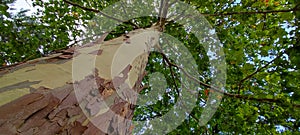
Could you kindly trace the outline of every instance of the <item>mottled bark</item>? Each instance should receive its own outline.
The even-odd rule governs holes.
[[[129,35],[131,40],[125,39],[129,37],[120,37],[113,40],[102,43],[100,49],[96,51],[92,48],[98,45],[91,43],[84,47],[77,49],[72,48],[50,56],[5,68],[0,70],[0,134],[26,134],[30,135],[35,134],[41,135],[46,134],[79,134],[96,135],[107,134],[131,134],[133,126],[130,120],[133,118],[134,104],[137,100],[137,96],[134,92],[139,93],[142,88],[141,82],[145,74],[144,69],[146,65],[149,52],[144,49],[145,53],[137,56],[131,63],[118,67],[120,71],[113,77],[111,73],[112,60],[117,49],[122,47],[125,40],[129,47],[136,42],[136,44],[146,43],[148,39],[158,38],[157,34],[146,36],[147,34],[131,39],[134,36],[147,31],[143,29],[133,31]],[[77,58],[82,54],[91,56],[93,55],[97,58],[94,69],[92,69],[93,73],[88,73],[82,78],[78,78],[74,79],[72,75],[72,61]],[[149,44],[143,46],[149,49]],[[92,80],[96,81],[96,86]],[[85,72],[84,68],[80,71]],[[82,91],[75,91],[79,89]]]

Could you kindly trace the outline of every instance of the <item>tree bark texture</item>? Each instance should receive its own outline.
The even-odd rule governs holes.
[[[4,68],[0,70],[0,134],[20,134],[29,135],[36,134],[40,135],[55,134],[67,134],[78,135],[85,134],[89,135],[116,134],[131,134],[134,127],[131,122],[133,116],[134,104],[137,100],[137,96],[134,92],[138,93],[142,90],[141,81],[146,74],[144,70],[148,59],[149,44],[144,45],[149,39],[158,38],[157,33],[144,33],[148,31],[156,31],[153,29],[138,29],[124,36],[100,43],[90,43],[82,47],[74,47],[49,56]],[[122,59],[123,63],[116,63],[120,66],[115,68],[112,61],[118,56],[117,53],[126,56],[128,54],[118,50],[122,47],[132,50],[133,44],[141,44],[144,48],[144,53],[139,55],[132,60]],[[94,56],[96,59],[90,63],[95,63],[95,66],[84,66],[90,62],[85,59],[78,65],[74,64],[74,59],[79,59],[83,56]],[[83,74],[75,78],[73,74]],[[79,73],[74,73],[74,68],[76,68]],[[140,37],[141,32],[145,34]],[[85,69],[90,67],[94,69]]]

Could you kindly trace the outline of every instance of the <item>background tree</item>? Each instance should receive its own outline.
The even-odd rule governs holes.
[[[282,132],[293,134],[300,132],[299,110],[300,106],[299,77],[299,27],[300,9],[299,2],[295,0],[284,1],[268,0],[261,0],[227,1],[223,0],[213,1],[204,1],[190,0],[185,2],[194,6],[210,23],[214,28],[224,48],[226,57],[227,71],[226,89],[221,104],[212,119],[204,126],[199,126],[199,120],[203,108],[199,102],[204,102],[210,92],[219,92],[210,86],[210,78],[208,57],[201,54],[206,54],[202,45],[198,43],[196,38],[193,34],[189,34],[184,28],[176,23],[176,19],[185,19],[175,17],[168,20],[149,16],[128,20],[121,24],[107,36],[106,40],[116,38],[128,31],[140,28],[146,28],[157,24],[162,26],[165,32],[177,38],[189,49],[198,65],[198,72],[206,78],[202,80],[197,80],[203,90],[199,93],[198,101],[200,105],[193,110],[189,117],[175,130],[168,134],[192,133],[199,134],[234,134],[245,133],[278,134]],[[30,17],[24,15],[25,10],[14,16],[8,13],[8,4],[14,1],[1,2],[2,21],[1,26],[1,40],[0,52],[2,65],[15,63],[53,53],[57,50],[65,49],[73,45],[78,45],[84,32],[79,26],[93,27],[100,23],[91,21],[98,14],[102,14],[102,10],[118,1],[79,1],[57,0],[46,2],[35,0],[32,5],[45,9]],[[168,87],[172,91],[163,96],[163,100],[154,105],[145,107],[136,107],[133,120],[143,120],[158,117],[168,112],[173,105],[171,98],[178,98],[177,91],[181,85],[178,76],[180,69],[174,65],[170,65],[164,55],[159,53],[150,53],[146,69],[151,73],[155,71],[163,73],[167,80]],[[103,31],[91,31],[90,36],[83,42],[89,42],[94,39],[95,35],[103,34]],[[114,17],[107,16],[109,20],[121,21]],[[146,88],[140,93],[147,93],[152,88]],[[147,85],[149,76],[145,76],[143,81]],[[162,3],[167,2],[171,5],[174,1],[162,0]],[[163,13],[163,5],[162,7],[160,12]],[[142,12],[144,8],[137,11]]]

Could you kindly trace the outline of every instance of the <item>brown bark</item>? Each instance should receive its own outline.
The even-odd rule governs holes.
[[[0,117],[0,125],[1,125],[0,129],[3,134],[26,134],[30,135],[37,134],[69,134],[74,133],[81,134],[86,132],[90,132],[89,130],[93,129],[92,125],[82,125],[82,124],[86,118],[83,114],[76,100],[75,94],[72,90],[72,85],[68,85],[63,88],[52,90],[45,88],[40,88],[35,92],[24,96],[5,105],[1,106]],[[100,133],[102,131],[96,131]]]
[[[82,102],[88,101],[86,108],[91,115],[95,111],[99,111],[98,104],[89,107],[89,105],[93,103],[89,97],[85,97],[84,100],[78,102],[74,90],[73,84],[68,84],[60,88],[50,89],[41,87],[36,91],[11,102],[0,107],[0,131],[4,134],[26,134],[30,135],[35,134],[41,135],[42,134],[88,134],[107,134],[100,130],[97,126],[105,126],[109,125],[107,128],[108,134],[130,134],[130,123],[118,123],[119,119],[118,116],[131,120],[133,113],[133,106],[119,97],[115,97],[114,102],[110,107],[113,112],[118,115],[113,115],[109,111],[93,118],[93,121],[100,121],[96,127],[85,115],[79,105]],[[105,94],[106,85],[111,83],[104,84],[104,79],[96,78],[99,88],[98,90],[101,95]],[[78,83],[82,83],[86,85],[88,91],[89,82],[86,82],[93,76],[90,76]],[[110,121],[110,125],[106,123]]]

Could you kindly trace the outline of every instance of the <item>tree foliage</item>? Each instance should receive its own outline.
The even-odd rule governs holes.
[[[226,56],[227,76],[224,96],[221,103],[213,117],[205,126],[199,126],[198,120],[203,109],[202,102],[206,102],[207,96],[213,92],[221,92],[210,87],[209,61],[204,49],[193,34],[189,33],[175,21],[167,21],[164,32],[175,37],[187,47],[198,64],[198,71],[205,79],[200,80],[201,88],[198,99],[199,104],[186,119],[182,124],[169,134],[245,134],[278,134],[282,132],[293,134],[300,132],[300,81],[300,52],[299,31],[300,3],[296,0],[245,0],[241,1],[213,0],[204,1],[196,0],[184,0],[205,16],[216,32],[222,44]],[[3,66],[10,64],[24,61],[49,54],[72,45],[78,45],[81,40],[83,30],[80,26],[90,27],[97,24],[91,20],[104,9],[118,1],[98,1],[94,0],[84,1],[52,0],[48,2],[33,0],[33,6],[44,8],[31,16],[26,16],[26,10],[13,14],[8,12],[8,4],[14,2],[14,0],[0,2],[1,22],[0,62]],[[170,110],[174,104],[170,99],[177,99],[181,85],[179,78],[180,69],[174,65],[170,65],[161,53],[151,53],[147,67],[147,72],[161,72],[166,78],[169,91],[163,95],[163,99],[151,106],[141,106],[136,108],[134,120],[143,120],[161,116]],[[121,24],[108,35],[106,40],[114,38],[134,29],[150,27],[160,19],[152,16],[147,16],[125,21]],[[151,87],[144,88],[143,94],[151,91]],[[145,84],[150,83],[147,75],[144,79]],[[94,36],[103,32],[90,33]],[[142,12],[143,8],[138,10]],[[108,19],[116,19],[108,17]]]

